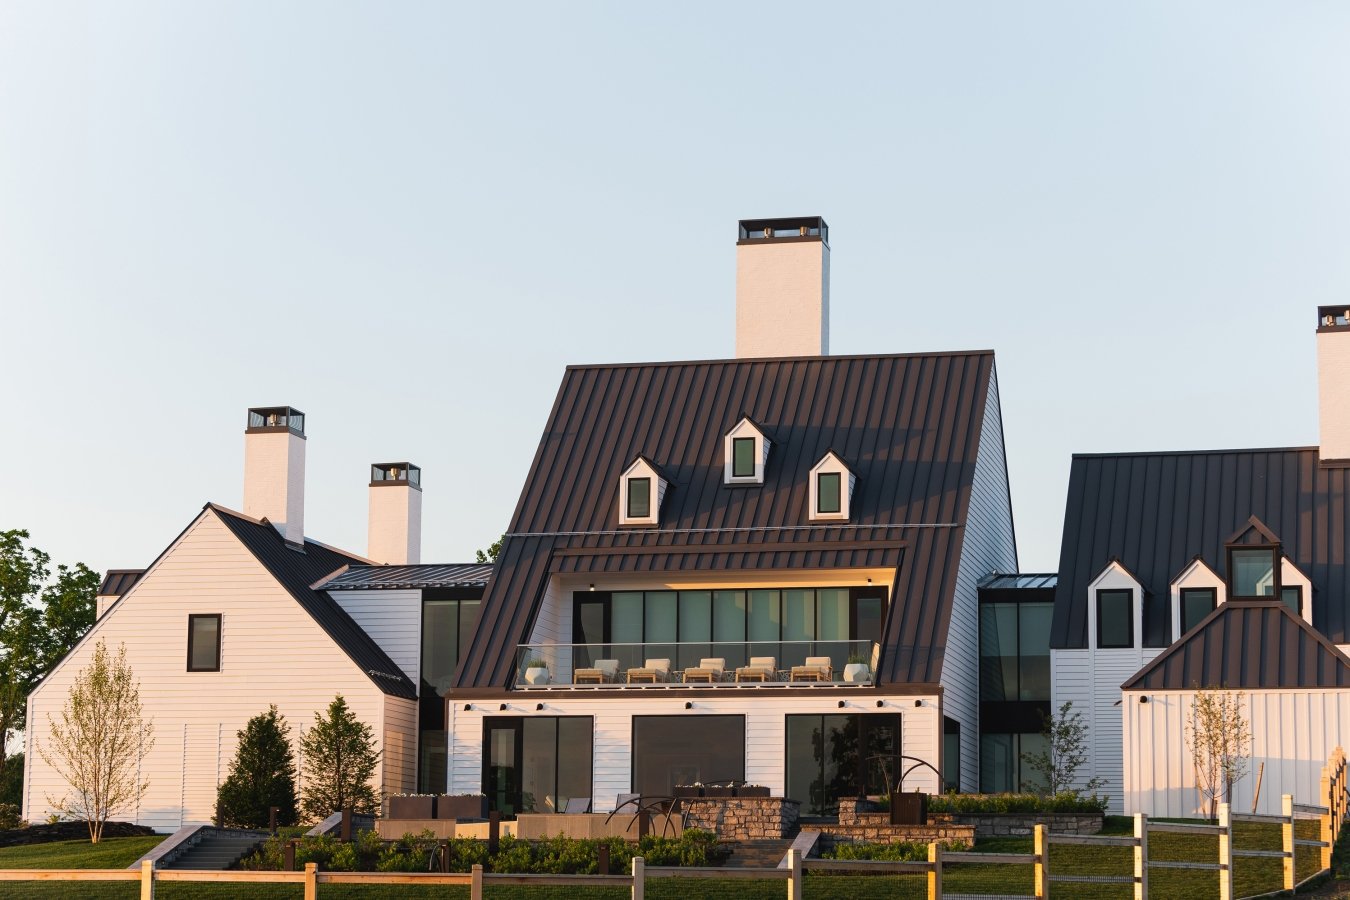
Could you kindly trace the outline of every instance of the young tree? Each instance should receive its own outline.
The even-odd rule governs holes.
[[[238,734],[239,743],[227,777],[218,790],[217,817],[222,827],[261,828],[269,824],[271,807],[278,807],[278,825],[294,825],[297,820],[297,803],[295,785],[295,768],[290,740],[290,727],[274,704],[267,712],[253,717]]]
[[[1201,690],[1196,693],[1185,726],[1185,739],[1192,753],[1198,789],[1209,800],[1209,817],[1217,816],[1217,804],[1231,795],[1233,785],[1246,773],[1252,738],[1249,726],[1242,713],[1243,693],[1214,690]]]
[[[314,726],[301,736],[300,744],[303,760],[302,812],[308,819],[322,819],[350,805],[356,813],[377,814],[379,800],[370,782],[380,758],[380,751],[375,749],[373,732],[370,726],[358,720],[339,693],[328,707],[326,715],[316,712]]]
[[[501,551],[505,536],[504,533],[484,551],[483,549],[476,550],[476,562],[481,564],[484,563],[495,563]]]
[[[87,821],[92,844],[100,842],[104,824],[117,812],[135,807],[148,788],[149,781],[140,779],[140,763],[154,745],[153,722],[143,719],[138,685],[126,660],[125,645],[113,658],[102,640],[98,641],[90,664],[77,674],[57,723],[48,715],[50,736],[45,746],[39,746],[40,755],[67,783],[71,791],[61,798],[46,797],[55,810],[68,817]]]
[[[1087,727],[1083,723],[1081,714],[1072,711],[1072,701],[1066,701],[1054,716],[1048,715],[1044,717],[1042,736],[1045,740],[1045,748],[1042,752],[1022,754],[1022,761],[1032,770],[1038,773],[1046,794],[1052,796],[1064,791],[1093,793],[1104,784],[1100,778],[1089,779],[1080,789],[1073,787],[1078,771],[1087,759]]]
[[[53,579],[49,555],[37,548],[24,546],[30,534],[23,530],[0,531],[0,781],[4,781],[8,763],[5,751],[11,735],[26,728],[27,697],[38,682],[93,624],[98,575],[79,562],[72,567],[58,565]]]

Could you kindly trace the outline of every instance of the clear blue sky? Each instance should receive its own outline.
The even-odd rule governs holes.
[[[565,364],[731,356],[733,347],[734,229],[738,217],[823,214],[833,228],[832,350],[843,353],[996,348],[1022,568],[1054,569],[1072,452],[1316,444],[1315,307],[1350,300],[1350,3],[610,3],[0,3],[0,11],[0,528],[25,527],[58,559],[102,567],[147,565],[208,500],[241,505],[244,409],[291,403],[309,414],[307,531],[318,539],[364,552],[368,462],[407,457],[426,470],[424,560],[464,560],[506,527]]]

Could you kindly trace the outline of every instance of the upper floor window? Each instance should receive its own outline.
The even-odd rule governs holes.
[[[193,614],[188,616],[187,672],[220,672],[221,630],[221,614],[199,615]]]
[[[1292,586],[1285,586],[1281,588],[1281,598],[1284,604],[1293,612],[1295,616],[1303,617],[1304,613],[1303,604],[1303,591],[1301,586],[1296,585]]]
[[[1279,596],[1279,570],[1277,566],[1278,554],[1276,547],[1230,547],[1228,552],[1229,560],[1229,594],[1232,599],[1245,599],[1268,598]]]
[[[1097,590],[1097,645],[1098,649],[1123,648],[1130,648],[1134,646],[1133,609],[1133,591],[1126,589]]]
[[[765,468],[771,443],[756,423],[746,416],[742,416],[737,425],[726,434],[724,440],[724,483],[729,485],[742,484],[763,484]]]
[[[732,439],[733,450],[732,478],[750,478],[754,476],[756,468],[755,455],[756,439],[749,437],[738,437]]]
[[[831,450],[811,469],[809,493],[811,519],[816,520],[838,520],[847,521],[850,517],[850,498],[856,478],[838,455]]]
[[[1180,634],[1186,634],[1215,609],[1217,604],[1217,591],[1213,588],[1181,588],[1180,593]]]
[[[651,479],[646,477],[638,478],[629,478],[627,484],[628,491],[627,498],[628,518],[646,518],[650,516],[651,487]]]
[[[621,525],[658,525],[660,516],[660,506],[667,489],[668,483],[654,463],[640,455],[622,474],[620,480],[619,521]]]

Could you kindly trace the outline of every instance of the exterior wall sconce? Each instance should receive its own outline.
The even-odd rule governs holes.
[[[509,709],[509,705],[505,703],[501,703],[499,707],[499,711],[505,711]]]
[[[687,710],[691,709],[695,706],[694,705],[691,701],[687,701],[685,704],[685,709]]]
[[[535,709],[536,707],[536,711],[541,711],[545,708],[543,703],[537,703]]]
[[[596,591],[595,590],[595,584],[590,582],[589,586],[589,590],[592,592]]]
[[[465,712],[469,712],[473,710],[473,707],[471,703],[466,703],[463,708]]]
[[[924,702],[920,699],[916,699],[914,703],[915,708],[922,707]]]
[[[882,700],[877,700],[875,705],[879,708],[884,707],[884,701]]]
[[[1145,704],[1149,702],[1147,696],[1145,696],[1141,695],[1140,700],[1140,704]]]
[[[846,705],[846,701],[842,700],[838,701],[838,707],[843,709]]]

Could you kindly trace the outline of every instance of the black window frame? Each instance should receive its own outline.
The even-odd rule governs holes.
[[[1095,600],[1097,605],[1096,610],[1097,649],[1135,649],[1134,618],[1135,590],[1127,588],[1097,589]],[[1123,644],[1108,644],[1103,641],[1103,627],[1102,604],[1104,595],[1114,595],[1123,593],[1127,598],[1126,635],[1127,641]]]
[[[731,477],[738,479],[751,479],[756,477],[758,465],[757,438],[753,437],[733,437],[731,451]],[[737,447],[743,443],[749,443],[751,447],[749,461],[751,469],[747,472],[737,471],[738,454],[737,456]]]
[[[186,667],[186,672],[221,672],[222,640],[223,631],[221,614],[188,614],[188,625]],[[199,619],[214,619],[216,624],[215,654],[214,655],[215,663],[214,667],[193,667],[194,648],[195,622]]]
[[[1283,557],[1280,544],[1229,544],[1226,548],[1228,600],[1282,600],[1282,584],[1281,573]],[[1270,552],[1272,559],[1272,575],[1273,589],[1270,595],[1249,595],[1241,594],[1236,591],[1235,570],[1233,559],[1234,552],[1247,552],[1256,551]]]
[[[495,810],[496,792],[492,783],[490,734],[495,730],[514,731],[513,768],[518,775],[524,771],[524,726],[527,718],[560,720],[567,719],[589,721],[591,728],[591,748],[589,760],[590,801],[595,802],[595,715],[554,715],[537,717],[515,716],[485,716],[482,720],[482,745],[481,782],[483,794],[488,798],[489,808]],[[561,732],[555,721],[554,746],[554,781],[556,786],[561,770],[561,764],[559,751]],[[519,806],[523,804],[523,784],[517,784],[507,799],[515,801],[515,812],[520,812]]]
[[[745,713],[717,713],[681,716],[675,713],[635,713],[630,718],[630,777],[629,782],[630,792],[641,793],[637,784],[639,759],[638,746],[638,732],[640,720],[651,720],[660,719],[675,722],[706,722],[712,719],[739,721],[741,733],[739,777],[718,779],[708,778],[711,783],[726,782],[745,784],[749,766],[749,735],[748,722],[749,716]],[[699,781],[705,776],[699,775]]]
[[[1290,610],[1298,617],[1303,618],[1305,598],[1302,585],[1281,585],[1279,599],[1288,609],[1288,605],[1284,601],[1284,592],[1289,591],[1296,591],[1298,598],[1297,610]]]
[[[883,775],[882,785],[891,778],[899,778],[902,771],[905,721],[902,713],[857,712],[851,710],[784,714],[783,773],[785,788],[789,782],[789,763],[791,752],[792,720],[803,722],[814,719],[822,723],[821,733],[823,737],[823,723],[827,718],[850,718],[850,729],[856,736],[853,745],[861,750],[867,747],[874,726],[892,725],[894,729],[895,745],[894,766],[887,768],[879,765],[875,768],[869,764],[875,761],[864,756],[859,758],[854,783],[850,789],[858,796],[868,796],[867,788],[875,775]],[[809,819],[830,818],[837,815],[837,806],[816,806],[814,797],[800,799],[802,816]]]
[[[842,515],[843,497],[843,472],[817,472],[816,477],[816,514],[821,515]],[[822,486],[822,480],[830,476],[836,480],[835,498],[835,508],[827,509],[824,505],[825,492]]]
[[[653,502],[652,491],[652,479],[646,475],[627,478],[625,488],[625,503],[626,517],[630,519],[650,519],[652,515]],[[645,486],[647,512],[638,514],[633,511],[634,486],[639,483]]]
[[[1209,594],[1210,600],[1209,613],[1218,607],[1218,593],[1215,587],[1184,587],[1179,589],[1179,632],[1178,637],[1188,633],[1198,621],[1188,628],[1186,622],[1187,596],[1195,594]]]

